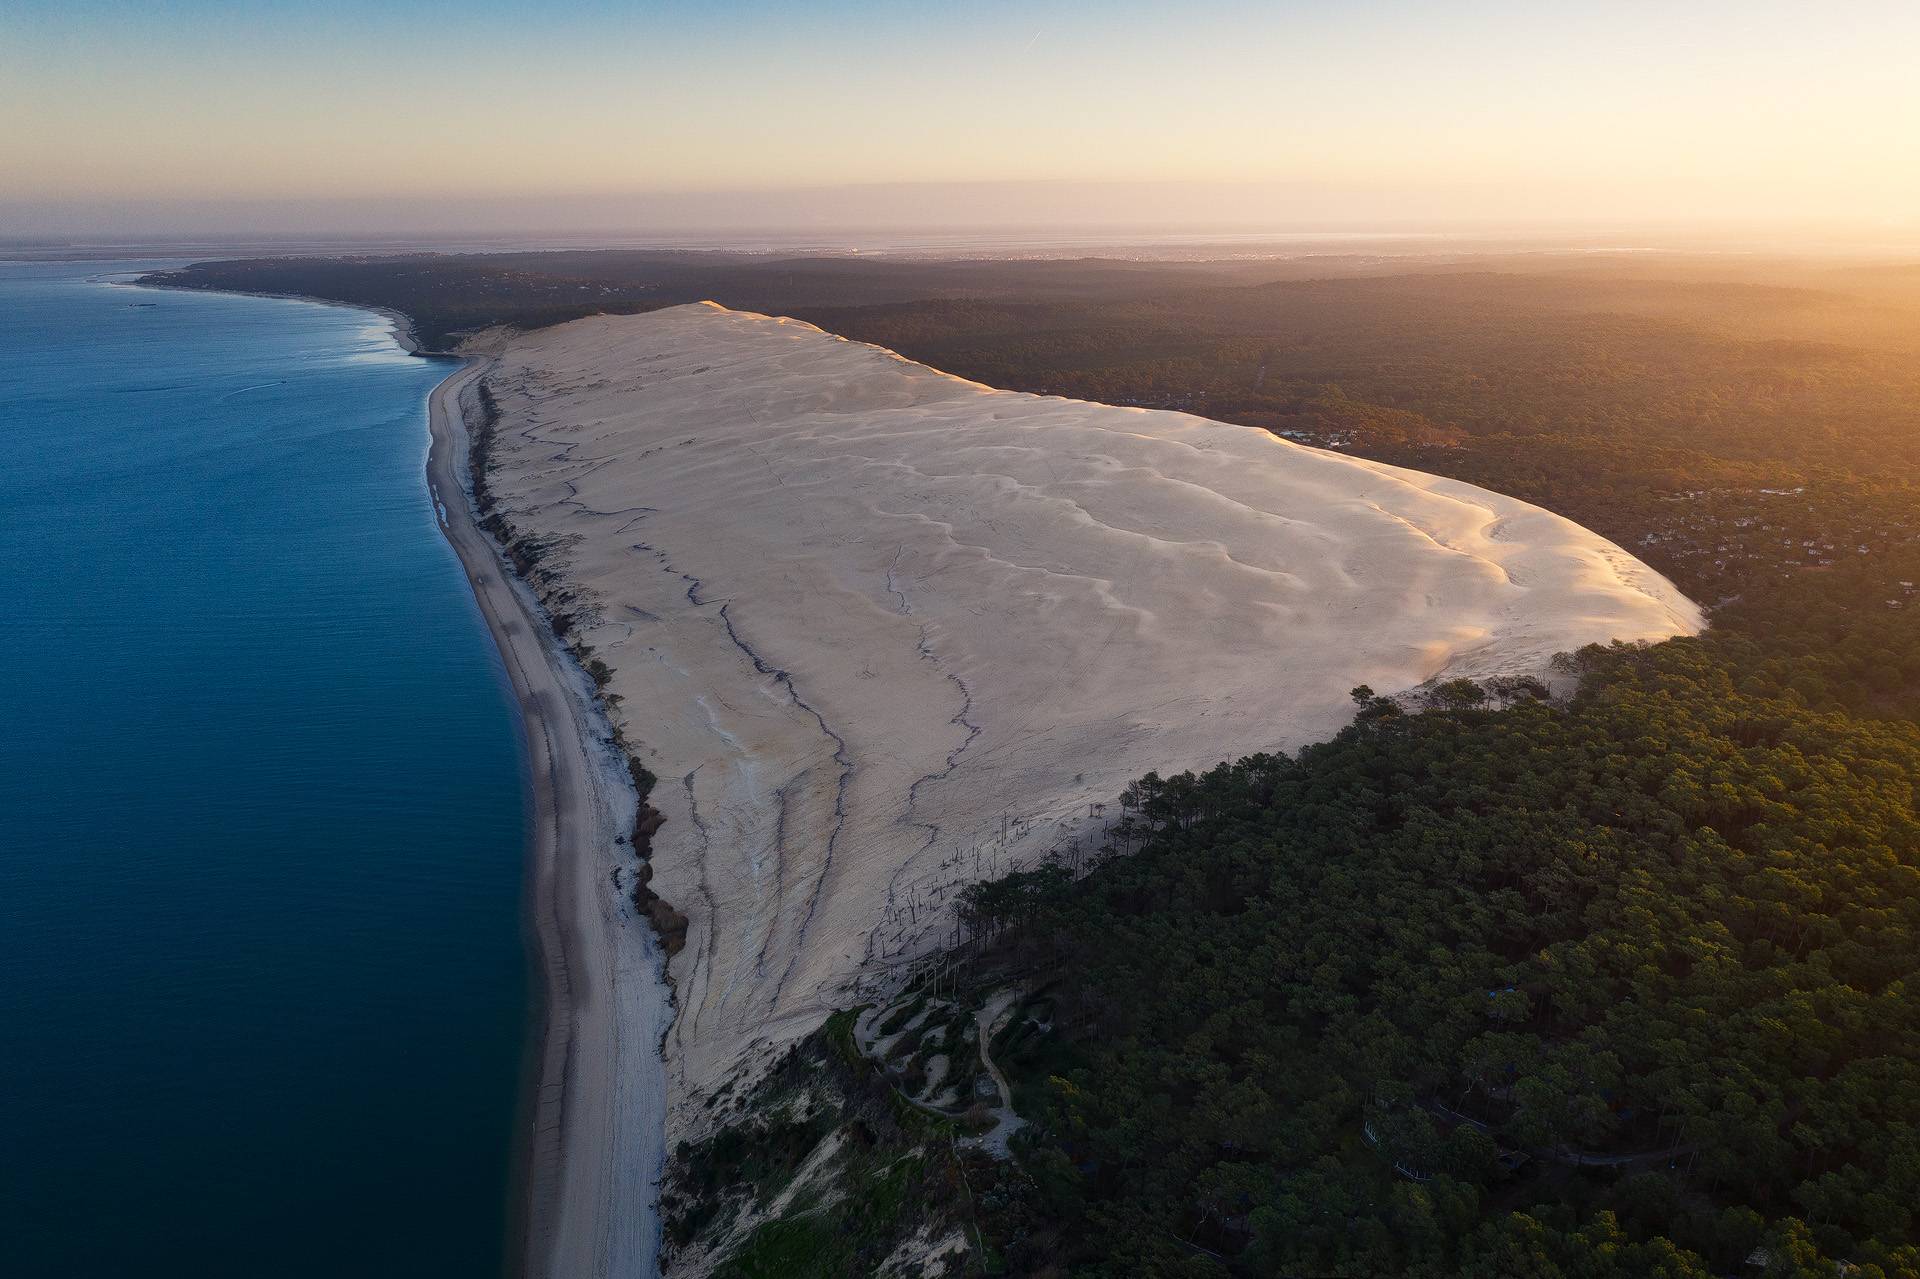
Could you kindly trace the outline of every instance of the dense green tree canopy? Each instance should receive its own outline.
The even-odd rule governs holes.
[[[1037,1211],[1078,1273],[1709,1275],[1764,1257],[1772,1274],[1833,1273],[1823,1256],[1902,1275],[1920,1267],[1920,811],[1920,729],[1818,708],[1798,688],[1814,632],[1839,629],[1828,655],[1860,637],[1812,609],[1793,625],[1579,655],[1581,691],[1564,705],[1524,695],[1503,709],[1446,688],[1424,714],[1391,714],[1374,698],[1353,729],[1294,758],[1255,755],[1196,777],[1146,778],[1129,795],[1150,836],[1078,883],[1053,867],[975,891],[968,918],[993,940],[988,957],[1055,974],[1063,1032],[1021,1059],[1023,1101],[1036,1119]]]

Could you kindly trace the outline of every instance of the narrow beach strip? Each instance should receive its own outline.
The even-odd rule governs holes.
[[[617,881],[636,801],[589,682],[475,517],[469,479],[469,440],[462,400],[474,398],[487,363],[470,359],[436,388],[430,399],[429,482],[444,532],[467,573],[521,709],[530,775],[529,906],[544,992],[535,1089],[527,1112],[523,1272],[534,1279],[651,1276],[657,1272],[657,1187],[664,1154],[665,1077],[659,1049],[671,1012],[658,947]]]

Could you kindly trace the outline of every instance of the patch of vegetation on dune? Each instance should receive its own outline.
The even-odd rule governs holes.
[[[775,1276],[790,1279],[884,1273],[958,1275],[980,1273],[972,1249],[951,1243],[974,1233],[951,1126],[904,1100],[879,1066],[862,1055],[852,1032],[859,1010],[836,1014],[820,1030],[789,1049],[770,1073],[742,1094],[723,1093],[713,1101],[715,1124],[705,1137],[676,1151],[662,1203],[669,1273],[675,1258],[698,1258],[703,1269],[735,1279]]]

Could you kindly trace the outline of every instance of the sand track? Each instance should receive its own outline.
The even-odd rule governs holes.
[[[798,323],[701,306],[576,322],[513,339],[487,376],[502,415],[492,485],[522,531],[560,540],[555,562],[581,601],[580,635],[611,668],[616,713],[662,783],[654,798],[669,820],[655,839],[655,888],[691,918],[686,949],[671,964],[680,1011],[668,1039],[671,1141],[699,1128],[699,1098],[737,1068],[807,1029],[946,935],[954,893],[970,880],[1097,840],[1098,812],[1134,777],[1322,739],[1348,720],[1352,685],[1396,692],[1444,674],[1540,673],[1555,653],[1609,638],[1657,639],[1699,628],[1701,614],[1667,582],[1617,547],[1555,515],[1469,485],[1292,445],[1263,432],[1188,416],[994,391]]]

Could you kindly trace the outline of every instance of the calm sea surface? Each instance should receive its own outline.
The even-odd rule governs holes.
[[[97,264],[0,266],[0,1274],[11,1276],[492,1276],[500,1270],[528,992],[521,912],[523,804],[519,731],[496,655],[424,489],[425,397],[448,366],[401,355],[372,315],[306,303],[114,288]]]

